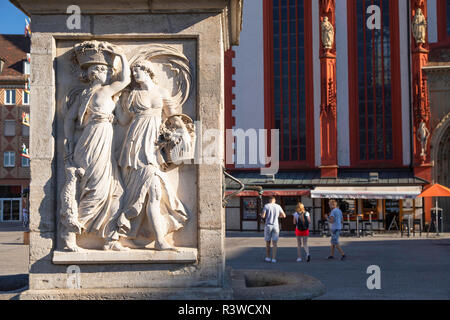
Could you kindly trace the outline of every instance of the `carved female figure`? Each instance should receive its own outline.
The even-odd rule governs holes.
[[[122,124],[129,124],[127,134],[120,154],[119,161],[126,190],[124,197],[123,214],[126,218],[121,217],[119,225],[128,239],[135,239],[139,234],[146,238],[155,237],[155,250],[174,250],[165,239],[166,235],[181,228],[188,217],[186,210],[174,191],[171,187],[165,173],[161,171],[158,157],[157,142],[163,117],[176,114],[175,109],[176,105],[172,105],[170,93],[166,89],[159,86],[154,82],[154,75],[151,62],[144,59],[135,62],[131,67],[135,87],[121,94],[121,101],[123,116]]]
[[[114,221],[117,220],[123,189],[116,161],[113,156],[112,148],[113,144],[113,124],[115,104],[112,98],[130,83],[130,72],[127,60],[121,49],[106,42],[87,41],[74,47],[76,59],[82,70],[88,86],[71,101],[68,112],[65,117],[64,127],[66,140],[66,158],[71,166],[83,169],[84,173],[79,182],[81,193],[78,203],[78,220],[85,232],[94,233],[106,240],[104,249],[122,250],[124,249],[117,240],[118,236]],[[120,58],[122,68],[118,80],[111,83],[111,78],[113,70],[113,62],[116,55]],[[78,138],[77,131],[81,131]]]

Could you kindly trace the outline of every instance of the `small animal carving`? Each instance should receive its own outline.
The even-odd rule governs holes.
[[[76,235],[82,233],[82,226],[78,220],[78,208],[76,198],[76,187],[77,179],[82,177],[84,174],[84,169],[71,166],[67,166],[65,170],[66,176],[66,182],[61,193],[61,203],[60,220],[62,227],[61,237],[64,245],[64,249],[69,251],[78,252],[83,250],[76,244]]]

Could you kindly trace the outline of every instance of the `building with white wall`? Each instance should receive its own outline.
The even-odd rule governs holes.
[[[328,211],[326,198],[339,198],[347,208],[348,219],[377,220],[375,228],[388,229],[394,215],[399,223],[408,216],[420,221],[422,226],[429,222],[431,202],[414,199],[421,190],[432,182],[431,134],[433,129],[426,76],[423,69],[427,64],[430,49],[450,44],[450,0],[370,0],[246,0],[244,4],[244,14],[240,45],[227,55],[229,59],[229,72],[233,73],[230,84],[226,114],[226,127],[235,133],[226,146],[228,156],[227,171],[248,186],[262,186],[265,196],[276,194],[288,213],[293,210],[297,201],[301,201],[314,212],[315,229]],[[257,213],[261,209],[254,191],[243,191],[229,202],[227,213],[227,229],[232,230],[258,230],[260,223]],[[423,122],[430,133],[425,139],[418,139]],[[239,186],[231,181],[228,185],[228,194],[239,190]],[[284,230],[293,230],[291,219],[285,219]],[[275,167],[274,175],[266,175],[260,170]],[[271,135],[278,132],[278,139],[271,141]],[[420,40],[420,31],[424,31],[425,38]],[[422,16],[427,24],[419,24]]]

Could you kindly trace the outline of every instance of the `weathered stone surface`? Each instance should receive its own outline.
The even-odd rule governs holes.
[[[30,215],[30,230],[36,232],[54,232],[56,229],[56,221],[55,206],[54,189],[50,181],[47,184],[41,185],[37,183],[35,184],[32,182],[30,185],[30,208],[31,212],[39,212],[39,214]]]
[[[54,185],[54,176],[52,168],[52,162],[49,160],[42,160],[36,157],[30,164],[31,174],[32,178],[30,184],[30,211],[40,214],[30,214],[30,230],[34,232],[51,232],[55,231],[56,223],[55,205],[56,203]]]
[[[199,269],[195,268],[195,270],[186,267],[170,269],[165,264],[157,265],[153,264],[151,269],[148,264],[127,264],[121,265],[115,264],[116,268],[106,265],[79,265],[80,271],[80,286],[85,289],[102,288],[172,288],[195,287],[220,287],[219,283],[215,278],[201,279],[199,276]],[[72,273],[70,272],[69,266],[55,265],[53,267],[45,266],[41,260],[33,270],[40,270],[40,273],[30,273],[30,288],[35,289],[44,290],[57,288],[66,289],[71,287],[67,281]],[[50,274],[51,270],[58,271]],[[139,265],[144,267],[138,269]]]
[[[128,33],[134,33],[138,30],[143,33],[169,33],[171,28],[167,15],[142,15],[128,16],[106,15],[101,15],[97,16],[93,16],[93,27],[92,34],[105,34]]]
[[[122,288],[120,289],[86,289],[78,290],[74,289],[70,290],[30,290],[23,292],[20,296],[20,300],[159,300],[163,299],[168,300],[230,300],[232,297],[231,289],[225,290],[221,288]]]
[[[52,251],[55,246],[54,232],[36,232],[32,231],[30,234],[30,261],[39,260],[51,260],[52,256]]]
[[[177,251],[138,250],[118,252],[111,251],[91,250],[80,252],[73,252],[55,251],[52,260],[54,264],[113,264],[136,263],[193,263],[197,262],[197,249],[187,248],[177,248]]]
[[[51,160],[54,158],[55,150],[55,139],[54,134],[56,125],[54,120],[55,114],[55,88],[52,86],[41,86],[38,82],[37,85],[32,85],[30,89],[34,92],[30,97],[30,102],[31,106],[30,111],[30,121],[31,125],[30,136],[30,155],[33,160],[40,159],[47,159]],[[34,177],[32,173],[32,180]]]
[[[84,13],[81,8],[80,25],[80,29],[72,27],[73,19],[71,19],[69,14],[65,15],[52,15],[50,20],[46,15],[34,15],[31,17],[32,21],[32,28],[33,32],[58,33],[91,33],[91,16],[82,14]],[[65,7],[67,10],[68,6]]]
[[[213,258],[218,257],[222,257],[224,254],[224,235],[222,234],[222,230],[211,230],[199,229],[199,256],[200,262],[207,257]]]
[[[51,33],[35,32],[34,30],[31,37],[31,43],[30,52],[31,54],[48,55],[52,55],[54,52],[56,47],[55,46],[55,41]]]
[[[31,85],[34,86],[38,85],[39,86],[54,86],[55,82],[55,73],[53,59],[51,55],[47,54],[38,54],[32,53],[30,62],[31,72]]]

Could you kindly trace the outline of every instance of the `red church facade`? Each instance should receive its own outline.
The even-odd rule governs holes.
[[[228,82],[226,95],[227,161],[227,171],[248,186],[261,186],[265,195],[276,194],[288,212],[296,201],[303,201],[316,215],[314,229],[328,210],[326,198],[338,198],[349,207],[348,219],[377,220],[376,228],[387,230],[392,220],[391,212],[395,213],[398,225],[409,215],[424,227],[430,220],[431,202],[415,199],[417,194],[432,181],[431,135],[434,127],[430,120],[431,109],[426,74],[422,68],[427,67],[429,54],[433,47],[450,46],[450,0],[348,0],[344,1],[322,0],[259,0],[244,3],[244,22],[240,45],[226,55]],[[247,214],[249,204],[256,195],[254,191],[244,191],[229,203],[227,211],[227,229],[232,230],[258,230],[260,223],[253,213]],[[279,171],[270,178],[261,174],[261,169],[271,166],[262,158],[244,163],[238,160],[251,158],[252,130],[266,130],[263,142],[260,134],[254,142],[266,149],[257,151],[268,157],[278,151]],[[271,133],[275,129],[278,133],[277,147],[272,146]],[[239,188],[236,184],[228,183],[229,194]],[[257,212],[262,204],[258,203],[251,211]],[[417,23],[422,16],[427,23],[421,25]],[[247,134],[243,140],[237,136],[242,132]],[[424,38],[420,40],[420,31],[424,31]],[[293,227],[286,224],[285,231]]]

